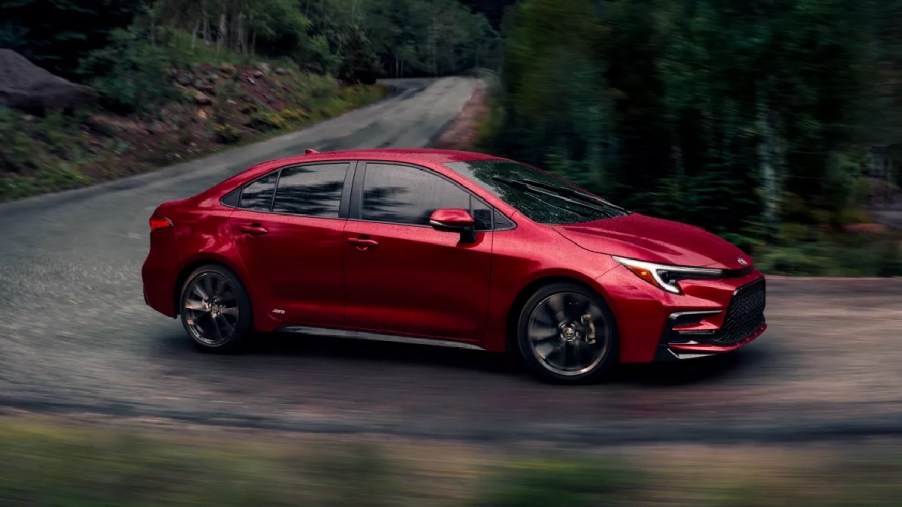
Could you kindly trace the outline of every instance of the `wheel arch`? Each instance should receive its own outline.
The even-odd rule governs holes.
[[[218,265],[227,269],[240,281],[252,303],[253,299],[249,288],[241,272],[236,265],[227,259],[220,256],[208,254],[191,258],[183,266],[177,275],[173,289],[172,301],[172,305],[176,318],[180,315],[181,311],[180,304],[182,288],[191,273],[200,267],[206,265]]]

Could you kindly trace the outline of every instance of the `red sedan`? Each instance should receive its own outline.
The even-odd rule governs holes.
[[[189,336],[204,350],[235,350],[257,332],[292,332],[446,345],[498,352],[518,349],[531,369],[544,378],[571,383],[601,377],[617,363],[696,357],[732,351],[748,343],[765,331],[765,280],[747,255],[723,239],[695,227],[629,212],[564,180],[521,163],[482,154],[452,151],[391,149],[315,153],[259,164],[193,197],[160,205],[150,219],[150,251],[142,270],[146,303],[168,317],[180,317]]]

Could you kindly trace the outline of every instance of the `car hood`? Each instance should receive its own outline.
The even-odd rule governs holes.
[[[700,228],[677,222],[655,218],[635,213],[619,217],[578,224],[552,226],[557,232],[586,250],[664,264],[700,267],[714,267],[724,269],[740,269],[752,264],[751,258],[729,242]]]

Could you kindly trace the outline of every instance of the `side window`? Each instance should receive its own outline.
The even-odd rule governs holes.
[[[241,208],[260,211],[270,211],[275,184],[278,173],[277,171],[268,174],[247,185],[242,191],[239,206]]]
[[[492,208],[476,198],[471,196],[470,201],[471,199],[470,211],[476,222],[476,230],[492,230]]]
[[[488,228],[478,222],[479,229],[491,228],[491,214],[486,206],[476,199],[472,199],[470,194],[450,181],[422,170],[407,166],[375,163],[367,163],[363,187],[363,199],[361,213],[361,219],[405,224],[428,225],[430,213],[441,208],[461,208],[470,210],[478,221],[488,218]]]
[[[345,163],[333,164],[307,165],[287,168],[283,169],[279,178],[272,211],[324,218],[337,218],[339,214],[340,201],[345,178],[349,164]]]

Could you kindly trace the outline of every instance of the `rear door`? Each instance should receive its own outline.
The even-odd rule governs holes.
[[[424,168],[380,162],[370,162],[359,168],[355,179],[351,215],[344,233],[345,243],[347,302],[346,322],[348,326],[380,333],[429,337],[476,343],[482,337],[486,320],[489,290],[492,242],[491,208],[456,183]],[[461,243],[459,233],[435,231],[429,224],[429,215],[437,208],[469,208],[479,222],[476,243]]]
[[[344,245],[342,233],[346,223],[348,196],[345,190],[345,181],[351,179],[351,164],[347,162],[321,162],[287,167],[268,174],[245,186],[241,194],[238,209],[231,215],[230,226],[243,263],[250,274],[255,317],[279,321],[278,325],[301,324],[320,326],[335,326],[342,322],[345,302],[343,293]]]

